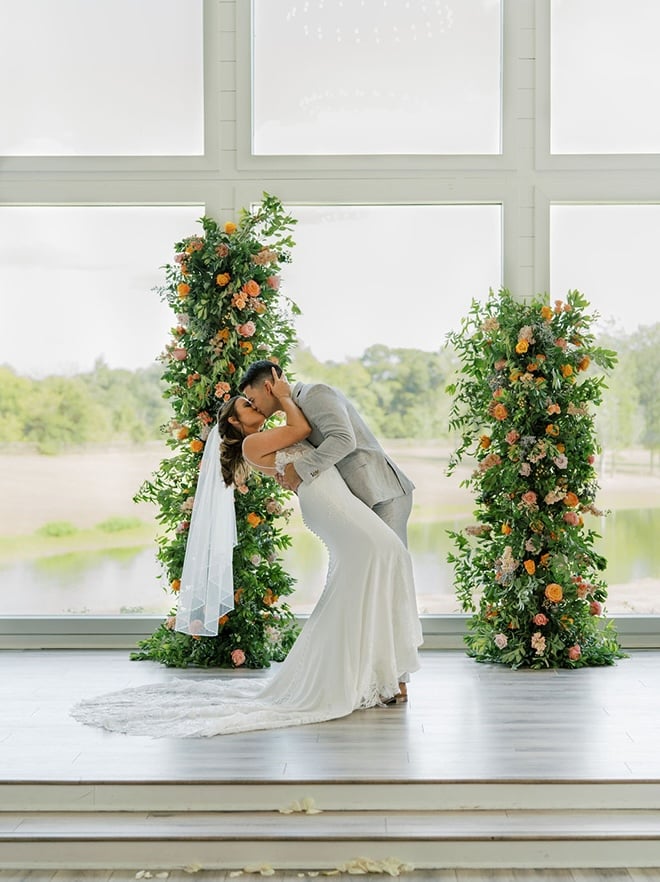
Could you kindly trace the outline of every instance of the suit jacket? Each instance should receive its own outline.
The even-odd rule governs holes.
[[[337,389],[321,383],[307,384],[297,382],[292,391],[292,397],[304,413],[313,430],[307,440],[316,448],[295,461],[295,468],[304,483],[312,481],[323,471],[335,464],[353,494],[372,507],[377,503],[411,493],[415,485],[385,453],[380,444],[350,401]]]

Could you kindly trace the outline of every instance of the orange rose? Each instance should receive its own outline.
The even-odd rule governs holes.
[[[197,453],[203,450],[205,444],[201,440],[197,439],[193,439],[190,443],[190,448],[192,452]]]
[[[542,554],[540,558],[540,564],[545,567],[548,565],[550,558],[550,554],[551,553],[547,552],[543,554]]]
[[[552,308],[546,305],[541,308],[541,314],[542,318],[548,321],[552,318],[553,314]]]
[[[508,523],[504,523],[501,528],[501,532],[503,535],[507,535],[511,533],[512,529]]]
[[[583,371],[587,369],[589,367],[590,363],[590,359],[588,356],[584,356],[581,360],[578,365],[578,370]]]
[[[250,280],[242,286],[242,290],[249,296],[253,297],[257,297],[260,293],[260,287],[258,283],[254,280]]]
[[[573,367],[569,364],[563,364],[560,369],[562,374],[565,378],[570,377],[573,373]]]
[[[184,440],[188,437],[189,433],[189,431],[188,427],[182,426],[177,433],[177,439],[180,440]]]
[[[534,575],[536,570],[536,566],[534,561],[530,559],[524,561],[524,567],[529,575]]]
[[[519,379],[522,374],[523,373],[519,370],[513,370],[509,375],[509,379],[511,383],[515,383]]]
[[[559,434],[559,428],[554,424],[548,424],[546,427],[545,433],[556,438]]]
[[[503,404],[497,403],[492,410],[492,414],[495,419],[499,421],[503,421],[507,418],[508,414],[507,408]]]
[[[250,354],[253,350],[253,344],[248,341],[242,341],[239,345],[245,354]]]
[[[182,282],[177,285],[177,292],[180,299],[185,299],[189,295],[191,288],[186,282]]]
[[[559,453],[564,453],[565,451],[565,445],[562,443],[556,443],[556,448]]]
[[[180,579],[175,579],[171,581],[170,587],[173,592],[177,592],[179,591],[181,586],[181,582]]]
[[[231,279],[231,276],[227,273],[222,273],[217,275],[216,279],[216,283],[221,287],[223,287],[227,285]]]
[[[560,602],[563,598],[563,590],[561,586],[557,583],[549,583],[546,587],[544,592],[547,599],[552,602],[556,603]]]
[[[231,235],[236,231],[237,227],[235,223],[229,221],[224,224],[224,230],[226,234]]]
[[[218,627],[222,627],[226,624],[228,620],[228,615],[224,615],[218,619]]]
[[[576,494],[572,492],[568,492],[564,498],[563,501],[564,504],[569,507],[574,507],[579,504],[579,500]]]
[[[523,354],[528,351],[529,345],[526,340],[519,340],[515,347],[515,351],[519,354]]]
[[[482,435],[480,439],[480,446],[485,449],[489,448],[491,444],[491,439],[490,437],[486,435]]]
[[[261,524],[263,519],[260,516],[254,512],[250,512],[246,518],[247,522],[251,527],[256,528]]]

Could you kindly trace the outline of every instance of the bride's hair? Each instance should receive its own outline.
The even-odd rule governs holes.
[[[237,417],[236,406],[238,400],[245,396],[236,395],[229,399],[219,411],[217,421],[220,438],[220,461],[222,476],[226,486],[244,484],[249,474],[250,469],[242,454],[242,445],[245,436],[240,429],[228,420],[232,417]]]

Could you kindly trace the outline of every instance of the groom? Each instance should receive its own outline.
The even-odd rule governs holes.
[[[292,397],[311,425],[312,431],[307,440],[316,448],[286,466],[284,477],[280,482],[286,489],[296,491],[300,483],[310,483],[323,471],[335,464],[351,491],[387,523],[407,547],[407,522],[411,511],[413,484],[387,455],[356,409],[339,390],[321,383],[305,384],[299,382],[293,387]],[[282,372],[280,366],[265,359],[250,364],[238,387],[255,409],[268,418],[279,409],[278,403],[271,393],[273,368],[280,376]]]

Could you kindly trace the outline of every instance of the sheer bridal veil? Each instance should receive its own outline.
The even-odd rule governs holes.
[[[234,608],[234,594],[232,565],[233,549],[237,542],[233,487],[226,486],[220,473],[219,434],[217,423],[210,432],[205,444],[191,518],[179,593],[175,630],[199,636],[215,636],[218,632],[218,618]]]

